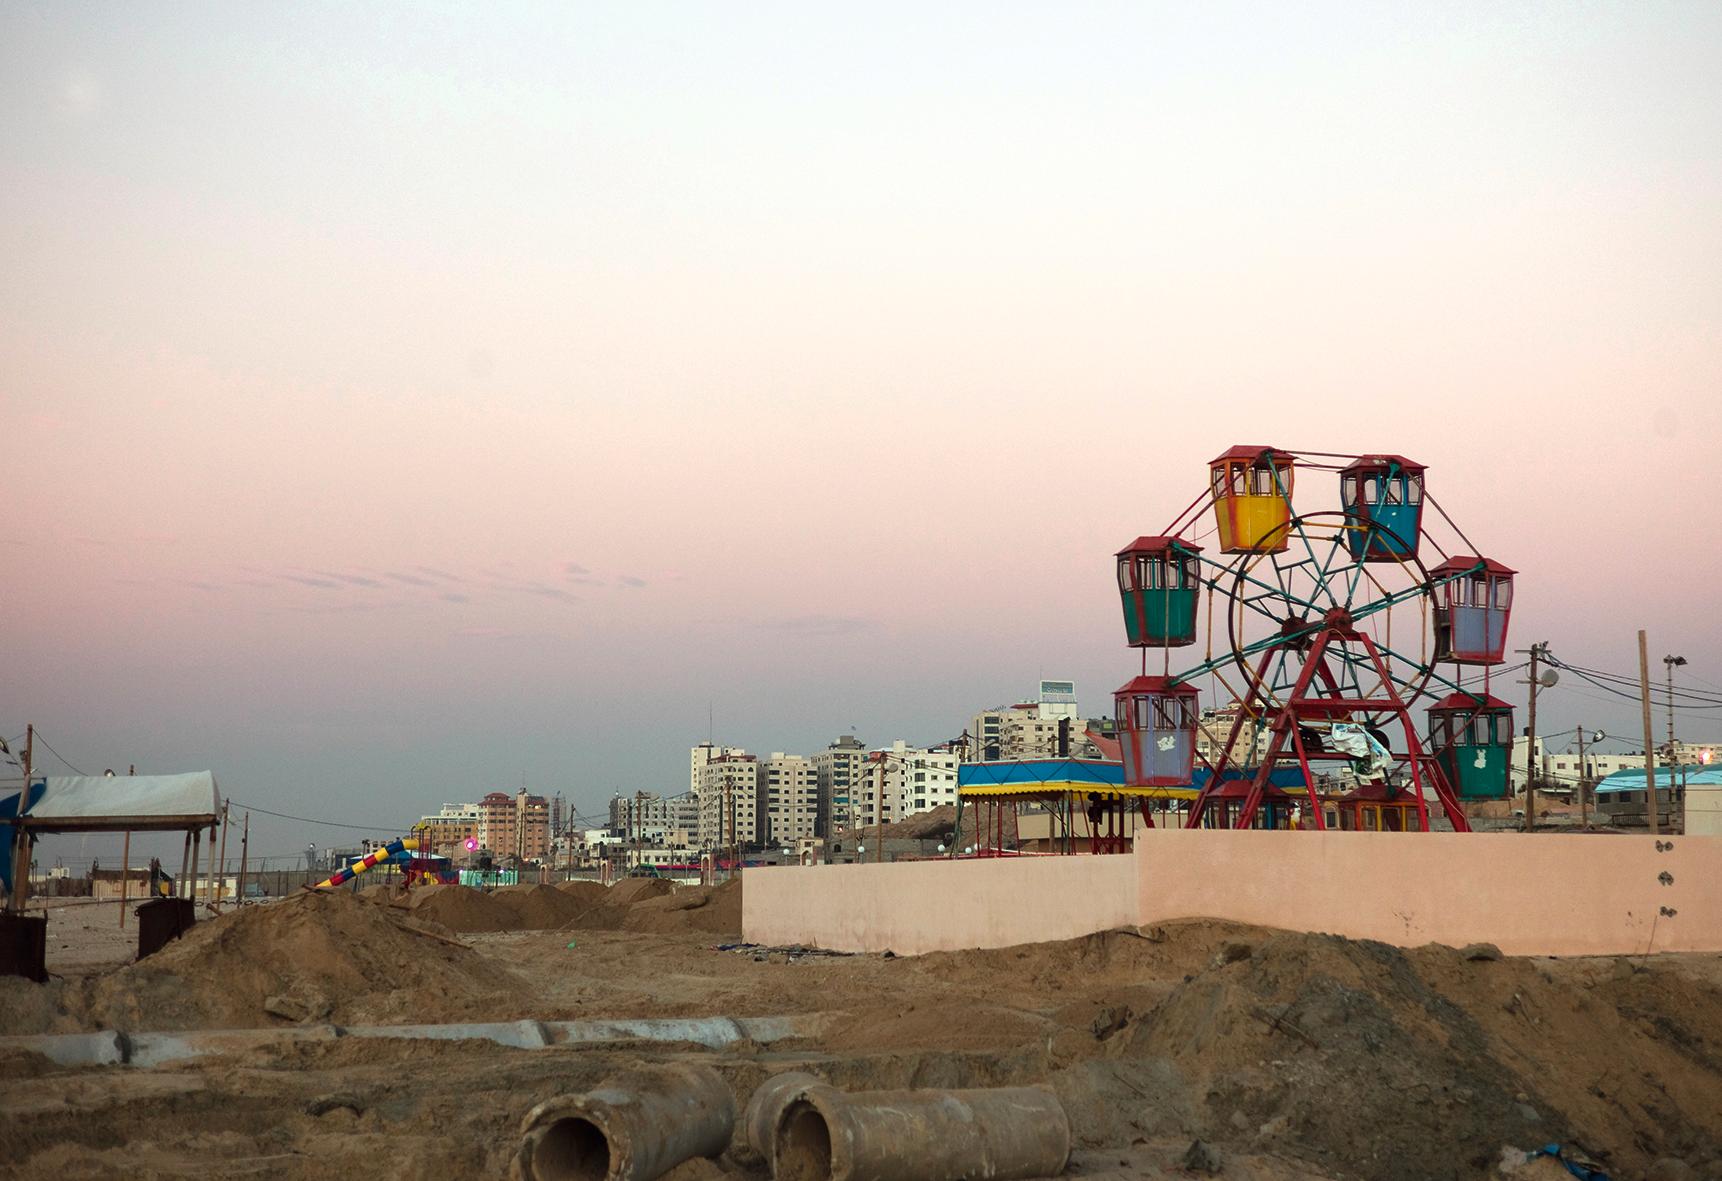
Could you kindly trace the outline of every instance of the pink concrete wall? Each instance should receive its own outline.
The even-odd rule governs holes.
[[[1326,932],[1408,946],[1492,942],[1508,954],[1642,954],[1653,951],[1722,951],[1722,837],[1680,837],[1493,834],[1426,834],[1149,830],[1139,835],[1134,855],[1015,858],[746,870],[742,929],[748,942],[908,954],[1057,940],[1120,926],[1136,926],[1188,917],[1215,917],[1275,928]]]
[[[1139,835],[1135,856],[1140,865],[1138,915],[1143,925],[1181,917],[1210,916],[1287,929],[1320,931],[1398,944],[1494,942],[1507,954],[1641,954],[1651,951],[1722,951],[1722,838],[1528,834],[1431,834],[1152,830]]]
[[[1130,856],[1005,858],[803,867],[761,867],[744,871],[743,934],[746,941],[776,946],[800,944],[842,951],[894,951],[901,954],[1051,941],[1136,923],[1138,884],[1136,859]]]

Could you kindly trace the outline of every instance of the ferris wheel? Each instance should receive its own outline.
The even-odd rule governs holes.
[[[1515,571],[1481,554],[1428,490],[1426,466],[1397,454],[1347,455],[1239,445],[1210,461],[1207,488],[1158,535],[1139,537],[1115,556],[1128,643],[1142,650],[1142,673],[1114,694],[1126,785],[1186,801],[1183,822],[1192,827],[1332,827],[1428,831],[1435,804],[1456,830],[1469,831],[1461,801],[1505,796],[1512,739],[1512,708],[1489,693],[1489,671],[1504,658]],[[1329,500],[1309,488],[1315,473],[1329,473]],[[1175,670],[1173,652],[1191,649],[1202,658]],[[1203,684],[1219,701],[1205,715],[1199,708]],[[1429,728],[1421,732],[1411,711],[1427,710]],[[1152,670],[1149,649],[1161,649],[1160,669]]]

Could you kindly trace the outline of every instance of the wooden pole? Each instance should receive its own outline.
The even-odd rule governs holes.
[[[1577,790],[1581,807],[1581,828],[1589,829],[1584,729],[1581,724],[1576,730],[1577,736],[1579,760]]]
[[[119,925],[121,929],[125,928],[129,889],[129,847],[131,832],[127,829],[124,835],[122,857],[120,885]]]
[[[190,857],[192,838],[192,833],[188,830],[185,835],[180,876],[175,881],[174,897],[185,897],[186,891],[186,874],[190,864]]]
[[[189,884],[189,897],[195,907],[197,902],[198,890],[197,879],[201,857],[201,828],[193,830],[193,837]]]
[[[1641,695],[1645,768],[1647,787],[1647,821],[1650,834],[1659,834],[1659,808],[1657,797],[1653,743],[1649,673],[1646,632],[1641,629],[1638,634],[1641,676]]]
[[[241,860],[236,888],[235,905],[239,905],[243,901],[247,866],[249,815],[248,810],[245,815],[242,832],[241,853]]]
[[[1529,832],[1533,831],[1535,820],[1536,727],[1537,700],[1539,687],[1538,676],[1538,666],[1541,654],[1541,645],[1533,643],[1529,653],[1529,693],[1527,759],[1527,775],[1524,831]]]
[[[226,842],[229,825],[228,817],[229,805],[224,802],[223,806],[221,826],[221,841],[218,872],[221,876],[221,886],[216,895],[218,913],[220,904],[225,892],[225,860]]]

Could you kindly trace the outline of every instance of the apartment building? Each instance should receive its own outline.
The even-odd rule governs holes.
[[[1074,682],[1066,680],[1041,680],[1036,700],[997,707],[977,713],[968,726],[968,761],[993,762],[1056,757],[1061,751],[1061,729],[1067,754],[1077,757],[1092,757],[1096,752],[1086,748],[1086,722],[1080,717]]]
[[[767,829],[761,809],[764,797],[760,793],[760,761],[754,756],[736,751],[710,757],[702,767],[698,798],[699,812],[698,823],[699,843],[702,848],[755,847],[762,843]]]
[[[690,771],[689,792],[694,795],[698,794],[701,788],[703,769],[713,759],[734,755],[741,755],[747,753],[742,748],[717,745],[707,742],[692,747],[690,751]]]
[[[699,825],[699,801],[695,796],[684,794],[669,797],[653,792],[638,792],[631,795],[612,796],[608,806],[608,826],[610,831],[635,839],[661,841],[677,831],[697,832]]]
[[[842,735],[811,758],[815,775],[819,810],[815,835],[828,837],[835,831],[848,829],[851,825],[852,791],[859,778],[867,750],[865,744],[852,735]]]
[[[514,857],[526,861],[544,860],[548,855],[550,844],[548,800],[541,796],[531,795],[522,789],[513,796],[500,792],[487,793],[475,806],[479,822],[477,835],[480,845],[497,857]]]
[[[422,817],[418,825],[432,852],[453,857],[465,851],[465,844],[468,839],[479,840],[481,824],[479,805],[472,803],[443,804],[439,813]]]
[[[759,787],[765,824],[761,839],[776,844],[786,844],[815,836],[819,813],[818,783],[813,761],[805,756],[775,752],[760,761]]]
[[[890,747],[866,752],[852,795],[855,824],[863,826],[894,822],[907,816],[945,804],[956,804],[958,792],[958,769],[962,762],[961,754],[951,747],[917,748],[897,739]]]

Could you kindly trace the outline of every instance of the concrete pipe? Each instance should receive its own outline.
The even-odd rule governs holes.
[[[525,1118],[513,1172],[522,1181],[652,1181],[688,1159],[719,1156],[728,1146],[735,1126],[734,1100],[724,1079],[708,1067],[686,1065],[647,1066],[617,1074],[584,1095],[555,1097],[538,1105]]]
[[[966,1181],[983,1178],[1005,1181],[1056,1176],[1064,1171],[1070,1150],[1070,1126],[1063,1108],[1050,1088],[1030,1087],[950,1091],[890,1091],[848,1094],[823,1086],[811,1087],[785,1109],[776,1130],[773,1165],[777,1181]]]
[[[769,1164],[772,1160],[778,1123],[786,1107],[803,1096],[808,1088],[825,1084],[814,1075],[801,1071],[790,1071],[771,1076],[754,1090],[746,1106],[742,1119],[743,1136],[748,1145]]]

